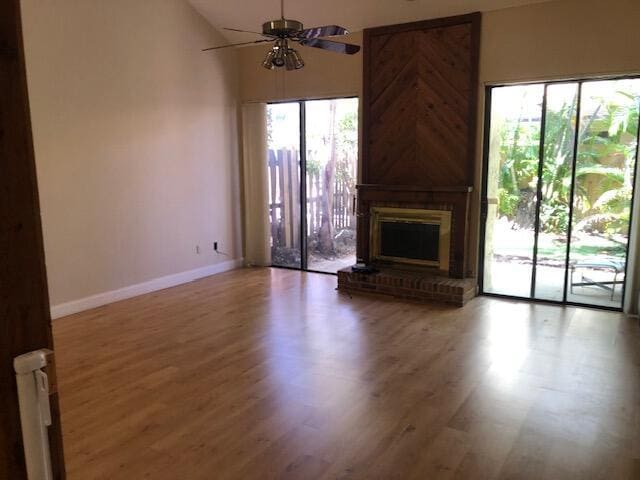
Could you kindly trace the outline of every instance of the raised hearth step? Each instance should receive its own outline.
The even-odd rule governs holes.
[[[352,271],[350,267],[338,271],[338,291],[355,292],[378,293],[411,300],[424,302],[433,301],[443,302],[461,306],[477,295],[477,283],[475,278],[458,279],[432,274],[427,272],[388,268],[381,269],[376,273],[367,274]]]

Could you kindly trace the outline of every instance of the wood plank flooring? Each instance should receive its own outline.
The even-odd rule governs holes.
[[[463,308],[405,303],[391,299],[336,293],[336,277],[273,269],[241,269],[54,321],[66,462],[69,480],[136,479],[636,479],[640,478],[640,331],[637,320],[614,313],[478,298]]]

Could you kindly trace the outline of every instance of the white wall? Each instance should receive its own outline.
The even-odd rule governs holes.
[[[51,303],[56,305],[142,283],[164,276],[206,267],[241,256],[239,190],[237,144],[237,70],[234,52],[204,53],[199,49],[224,41],[184,0],[23,0],[23,22],[29,89]],[[229,257],[214,254],[212,244],[215,240]],[[196,255],[196,244],[203,252]]]

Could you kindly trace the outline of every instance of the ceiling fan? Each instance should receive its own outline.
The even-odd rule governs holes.
[[[262,63],[263,67],[270,70],[283,67],[287,70],[295,70],[303,68],[305,64],[299,52],[290,46],[294,42],[303,46],[323,49],[333,52],[352,55],[360,50],[360,46],[319,38],[324,37],[345,35],[349,33],[346,28],[335,25],[329,25],[304,29],[303,25],[300,21],[284,18],[284,0],[281,0],[281,19],[268,21],[262,25],[262,33],[230,28],[224,28],[224,30],[260,35],[267,38],[253,41],[206,48],[202,51],[214,50],[260,43],[274,42]]]

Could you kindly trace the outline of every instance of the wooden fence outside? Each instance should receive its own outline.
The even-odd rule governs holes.
[[[268,150],[269,205],[269,211],[272,237],[274,246],[294,248],[300,248],[299,230],[300,226],[299,153],[293,149]],[[356,229],[355,217],[352,211],[353,187],[346,180],[335,177],[333,203],[333,222],[335,232],[345,229]],[[306,183],[307,191],[307,235],[310,236],[318,231],[321,225],[322,213],[323,172],[313,172],[307,175]]]

